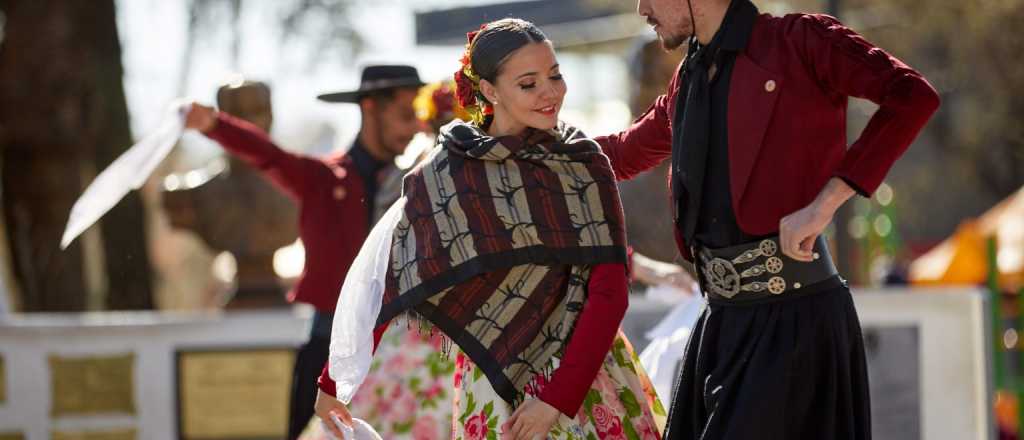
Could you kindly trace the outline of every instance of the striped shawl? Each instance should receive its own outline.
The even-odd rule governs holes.
[[[456,121],[444,127],[430,158],[404,178],[406,204],[403,216],[394,231],[383,302],[377,324],[383,324],[409,310],[441,330],[482,369],[499,395],[510,403],[518,402],[526,385],[539,374],[551,374],[544,369],[553,356],[562,352],[586,300],[590,266],[601,263],[626,262],[625,223],[613,172],[597,144],[573,128],[563,125],[552,131],[532,130],[520,137],[491,138],[475,126]]]

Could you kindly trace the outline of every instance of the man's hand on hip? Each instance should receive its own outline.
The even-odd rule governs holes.
[[[807,206],[781,219],[779,227],[779,239],[782,252],[794,260],[808,262],[814,260],[813,247],[816,239],[831,222],[835,212],[841,205],[855,193],[853,189],[841,179],[833,177],[815,200]]]

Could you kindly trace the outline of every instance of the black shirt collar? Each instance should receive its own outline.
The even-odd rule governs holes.
[[[365,177],[374,177],[376,173],[386,166],[386,163],[376,160],[373,156],[369,154],[361,140],[361,135],[357,137],[349,151],[348,154],[352,159],[358,172]]]

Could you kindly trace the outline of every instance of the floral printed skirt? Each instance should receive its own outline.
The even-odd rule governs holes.
[[[642,367],[634,350],[620,330],[577,415],[573,419],[561,414],[549,435],[549,439],[606,439],[659,440],[665,423],[666,413]],[[497,395],[484,373],[461,352],[456,355],[454,386],[454,417],[452,423],[452,438],[458,440],[495,440],[500,438],[499,430],[515,409]],[[526,398],[535,397],[540,391],[527,388]],[[553,358],[551,367],[557,368],[558,358]]]
[[[441,347],[442,335],[437,331],[432,337],[429,332],[422,332],[414,326],[410,329],[403,325],[396,325],[389,328],[380,341],[369,374],[355,395],[349,407],[353,415],[364,420],[376,429],[385,440],[394,439],[439,440],[450,438],[453,398],[451,384],[451,378],[455,370],[454,362],[442,353]]]

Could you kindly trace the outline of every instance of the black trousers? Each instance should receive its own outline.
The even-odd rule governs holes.
[[[844,283],[833,283],[810,295],[779,296],[777,301],[741,306],[712,302],[698,321],[687,345],[666,429],[666,440],[789,440],[802,439],[825,440],[871,440],[870,407],[867,368],[861,329],[850,292]]]
[[[317,381],[329,356],[330,332],[333,315],[318,312],[314,315],[309,340],[298,349],[293,373],[289,419],[288,438],[292,440],[297,439],[301,434],[314,414],[314,405],[318,390]]]

